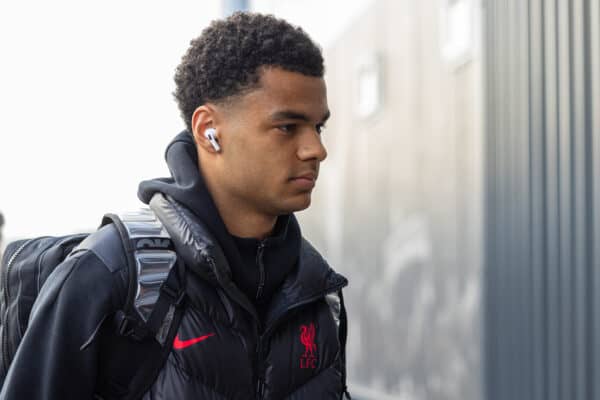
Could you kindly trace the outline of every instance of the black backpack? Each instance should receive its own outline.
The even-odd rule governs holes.
[[[115,345],[123,347],[124,342],[127,351],[117,351],[109,374],[114,375],[113,382],[121,383],[108,388],[101,388],[102,395],[95,395],[99,399],[138,399],[151,387],[168,356],[181,319],[184,296],[184,279],[185,269],[181,260],[175,253],[173,244],[167,232],[151,210],[145,209],[139,212],[120,215],[108,214],[104,216],[101,227],[112,223],[119,234],[127,259],[128,276],[127,295],[122,308],[115,313],[112,319],[117,335],[126,339]],[[0,312],[0,389],[3,384],[12,360],[27,328],[32,307],[42,287],[55,268],[71,254],[86,249],[86,243],[93,240],[93,234],[75,234],[61,237],[41,237],[13,242],[7,246],[1,265]],[[142,286],[144,290],[138,290],[138,286]]]

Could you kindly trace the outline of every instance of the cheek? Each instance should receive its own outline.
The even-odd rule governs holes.
[[[291,173],[291,168],[292,160],[295,155],[290,153],[291,149],[276,143],[271,143],[249,142],[240,141],[229,147],[222,172],[222,177],[233,185],[241,185],[240,188],[246,192],[253,191],[257,194],[256,191],[273,191],[277,185],[284,184]]]
[[[269,172],[265,164],[264,157],[249,148],[248,150],[237,152],[231,152],[221,172],[221,176],[224,182],[227,182],[229,187],[233,190],[242,193],[249,193],[263,190],[263,186]]]

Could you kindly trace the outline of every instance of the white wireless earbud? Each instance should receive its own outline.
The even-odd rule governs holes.
[[[209,128],[205,130],[204,135],[209,141],[216,152],[218,152],[221,150],[220,146],[215,137],[216,129],[212,128]]]

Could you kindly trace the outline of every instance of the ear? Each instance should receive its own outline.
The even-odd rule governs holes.
[[[208,104],[205,104],[197,107],[192,116],[192,122],[191,127],[194,140],[199,151],[201,149],[210,153],[217,153],[206,137],[203,135],[207,128],[215,128],[215,109]],[[219,132],[217,129],[215,136],[218,140],[219,136]]]

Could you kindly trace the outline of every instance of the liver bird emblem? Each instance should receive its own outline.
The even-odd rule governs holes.
[[[315,328],[314,323],[310,323],[307,327],[306,325],[301,325],[300,331],[301,329],[300,339],[302,343],[305,347],[305,351],[303,357],[314,357],[314,352],[318,349],[314,342],[315,334]]]

